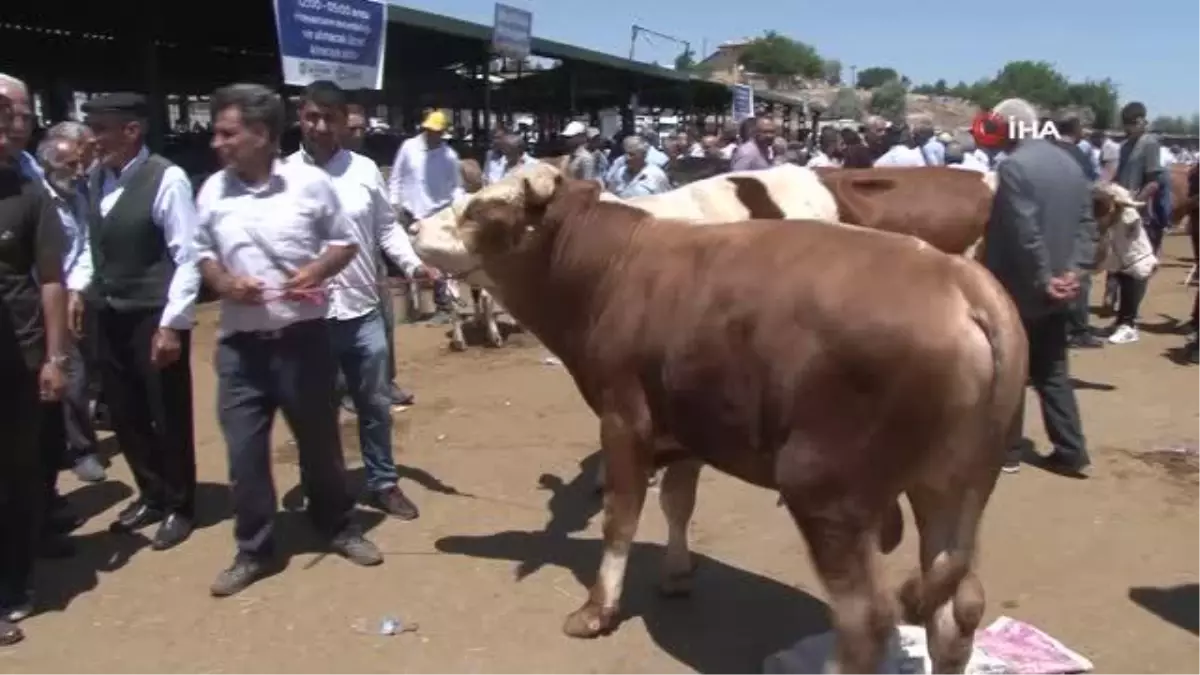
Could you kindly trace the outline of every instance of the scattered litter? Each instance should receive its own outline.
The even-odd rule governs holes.
[[[435,440],[440,441],[442,441],[446,439],[446,435],[444,434],[438,434]]]
[[[559,366],[563,365],[562,361],[556,357],[549,356],[541,359],[541,364],[551,366]]]
[[[403,633],[415,632],[419,629],[419,625],[415,623],[405,624],[400,619],[390,616],[382,618],[380,625],[379,634],[383,636],[391,636]]]
[[[1034,626],[1003,615],[976,635],[974,648],[965,672],[969,675],[1011,673],[1020,675],[1042,673],[1055,675],[1088,672],[1094,667],[1090,661]],[[831,660],[834,640],[833,631],[803,638],[787,649],[769,656],[764,663],[764,672],[770,674],[817,673],[825,672],[826,664]],[[931,673],[924,627],[901,625],[890,641],[878,672],[909,674]]]

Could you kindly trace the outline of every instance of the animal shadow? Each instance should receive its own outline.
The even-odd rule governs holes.
[[[1129,597],[1135,603],[1166,621],[1194,634],[1200,634],[1200,585],[1192,583],[1169,587],[1134,587],[1129,590]]]
[[[663,546],[635,542],[631,552],[621,619],[640,617],[656,645],[697,672],[714,673],[759,672],[764,658],[803,637],[829,628],[826,605],[801,590],[704,555],[692,553],[696,566],[695,589],[690,599],[662,599],[653,589],[658,580]],[[515,562],[514,578],[518,582],[547,565],[569,570],[581,586],[589,587],[595,580],[602,549],[600,540],[569,537],[586,529],[601,507],[595,496],[596,475],[601,457],[599,450],[580,462],[580,472],[568,482],[548,473],[539,477],[539,485],[551,492],[548,504],[551,516],[541,531],[509,531],[483,536],[445,536],[434,543],[441,553]],[[563,606],[563,615],[577,607]]]
[[[1191,353],[1188,346],[1179,346],[1171,347],[1163,351],[1163,356],[1173,363],[1180,366],[1194,365],[1191,359]]]

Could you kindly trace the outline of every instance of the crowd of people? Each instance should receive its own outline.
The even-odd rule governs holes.
[[[268,441],[276,411],[284,414],[299,455],[307,515],[330,550],[360,565],[379,565],[384,556],[354,523],[332,391],[356,411],[369,505],[398,519],[418,518],[418,507],[399,489],[392,449],[392,408],[412,404],[414,393],[398,387],[388,275],[433,280],[440,311],[454,312],[450,286],[415,255],[406,228],[465,195],[460,158],[448,141],[449,117],[436,109],[423,117],[417,134],[401,142],[386,178],[375,162],[358,152],[367,130],[364,112],[330,81],[305,87],[298,106],[300,149],[283,157],[279,149],[286,130],[284,103],[274,91],[259,85],[235,83],[213,94],[211,147],[222,166],[196,190],[187,172],[145,146],[147,100],[139,94],[111,93],[87,101],[85,122],[60,122],[33,148],[30,92],[19,79],[0,74],[0,379],[0,427],[9,433],[0,461],[0,645],[23,639],[18,623],[36,610],[30,577],[37,557],[72,555],[68,533],[79,524],[55,486],[64,464],[86,482],[105,479],[105,467],[97,454],[93,398],[101,390],[107,419],[137,485],[137,496],[120,510],[110,528],[120,533],[152,529],[152,549],[169,550],[188,540],[194,528],[196,483],[190,336],[199,302],[220,301],[216,357],[218,419],[227,450],[234,522],[234,558],[210,586],[213,596],[232,596],[277,568],[273,527],[276,499]],[[1145,129],[1145,106],[1130,103],[1122,112],[1128,139],[1114,150],[1107,139],[1083,136],[1076,120],[1061,121],[1072,137],[1056,144],[986,144],[936,133],[928,124],[909,131],[872,116],[859,131],[823,128],[813,149],[782,141],[772,119],[752,118],[735,127],[680,133],[664,140],[647,128],[611,140],[577,120],[561,129],[566,174],[600,183],[621,199],[664,192],[677,185],[672,168],[691,158],[715,171],[765,169],[783,162],[829,167],[942,165],[997,173],[999,188],[988,245],[990,268],[1013,289],[1021,228],[1035,228],[1021,199],[1058,214],[1096,180],[1114,180],[1148,204],[1148,230],[1166,226],[1151,213],[1164,178],[1162,148]],[[1050,435],[1063,465],[1082,471],[1088,459],[1066,370],[1066,346],[1092,347],[1101,341],[1088,326],[1087,273],[1059,273],[1089,267],[1072,231],[1042,232],[1049,255],[1041,297],[1014,296],[1029,315],[1031,379],[1044,401]],[[1113,269],[1118,319],[1107,340],[1119,344],[1137,340],[1136,322],[1148,275]],[[532,161],[521,133],[498,129],[480,169],[486,185]],[[1030,109],[1017,107],[994,114],[1030,117]],[[1190,219],[1196,223],[1194,171]]]

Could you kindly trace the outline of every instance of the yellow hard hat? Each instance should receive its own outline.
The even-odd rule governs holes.
[[[421,124],[420,128],[436,132],[443,132],[448,128],[449,124],[446,114],[440,110],[433,110],[427,114]]]

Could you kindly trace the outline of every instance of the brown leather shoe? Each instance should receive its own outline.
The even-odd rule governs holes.
[[[373,491],[367,500],[369,505],[394,517],[404,520],[413,520],[419,517],[419,511],[414,503],[396,486],[392,486],[379,490]]]

